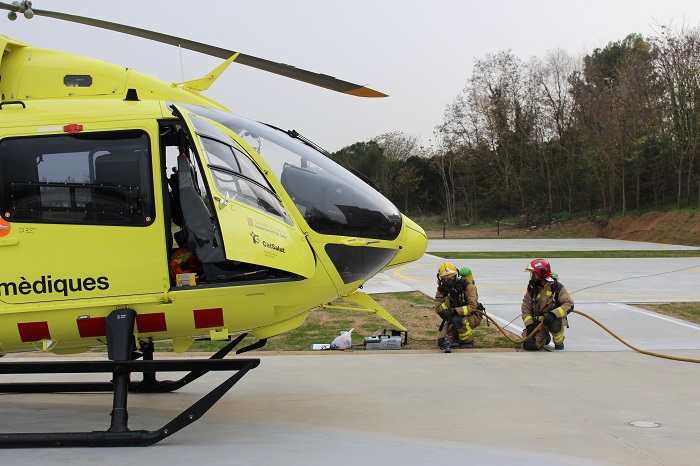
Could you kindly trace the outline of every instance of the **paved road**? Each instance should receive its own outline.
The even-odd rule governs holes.
[[[472,352],[465,350],[450,354],[403,352],[330,352],[305,355],[262,355],[260,366],[249,373],[200,420],[152,448],[121,448],[6,450],[0,452],[1,464],[113,465],[154,463],[172,465],[208,464],[309,466],[314,465],[354,466],[360,464],[438,465],[442,464],[538,466],[547,465],[593,465],[666,466],[695,465],[700,455],[697,388],[700,384],[699,365],[663,360],[628,352]],[[110,397],[104,394],[8,395],[0,395],[0,425],[5,432],[103,430],[109,425]],[[222,374],[208,374],[193,384],[170,394],[130,394],[130,428],[156,430],[222,380]],[[677,355],[700,358],[700,351],[675,351]],[[77,377],[58,376],[52,380],[72,380]],[[27,376],[3,379],[28,380]]]
[[[441,464],[519,465],[612,465],[657,466],[696,465],[700,456],[700,397],[700,365],[651,357],[621,348],[582,318],[573,317],[564,352],[482,352],[458,349],[451,354],[398,351],[323,352],[300,355],[260,355],[261,365],[249,373],[202,419],[152,448],[120,448],[7,450],[0,452],[0,464],[120,465],[156,462],[171,465],[208,464],[257,465],[282,464],[288,466],[382,464],[428,465]],[[700,360],[698,327],[642,312],[629,303],[699,300],[700,258],[675,259],[555,259],[552,263],[582,311],[588,312],[642,347],[663,349],[666,353]],[[9,432],[104,430],[108,427],[112,400],[106,394],[68,394],[34,395],[4,394],[0,396],[0,431]],[[522,270],[527,260],[471,260],[481,297],[490,312],[506,320],[517,316],[527,276]],[[222,381],[224,374],[209,374],[176,393],[129,395],[130,428],[155,430]],[[417,289],[433,295],[435,271],[442,259],[427,255],[419,262],[374,279],[365,288],[369,291]],[[55,375],[52,380],[93,380],[92,375]],[[2,382],[36,380],[33,376],[2,376]],[[2,362],[29,359],[9,355]]]
[[[429,240],[427,252],[462,251],[575,251],[600,250],[698,250],[698,247],[658,243],[640,242],[597,238],[575,239],[507,239],[470,239],[466,240],[436,239]]]

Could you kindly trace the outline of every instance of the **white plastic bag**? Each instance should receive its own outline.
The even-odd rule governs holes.
[[[348,349],[352,347],[352,343],[351,334],[354,329],[354,327],[348,331],[341,332],[339,336],[335,338],[331,344],[331,349],[338,349],[343,350]]]

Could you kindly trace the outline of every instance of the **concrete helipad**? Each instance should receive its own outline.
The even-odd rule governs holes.
[[[564,352],[485,352],[458,350],[450,354],[401,351],[371,352],[329,352],[288,355],[252,354],[263,362],[247,375],[202,419],[154,447],[47,450],[5,450],[0,453],[1,464],[41,464],[112,465],[147,461],[167,464],[316,465],[396,464],[573,465],[693,465],[699,462],[700,365],[650,357],[629,350],[583,319],[573,315]],[[639,310],[633,303],[700,300],[700,258],[664,259],[552,259],[552,263],[582,311],[589,313],[642,348],[700,360],[699,327]],[[110,396],[103,394],[4,395],[0,395],[0,432],[50,430],[105,430],[109,424]],[[506,322],[517,316],[527,276],[522,270],[527,260],[471,260],[481,299],[490,313]],[[224,374],[211,374],[172,394],[133,394],[129,395],[131,429],[157,429],[221,381]],[[416,263],[379,276],[366,285],[367,292],[414,288],[433,294],[435,269],[443,259],[428,255]],[[26,376],[3,376],[3,381],[35,379]],[[56,376],[52,380],[71,380],[69,376]],[[95,376],[79,375],[82,380],[93,380]]]
[[[633,305],[637,303],[694,302],[700,300],[700,257],[675,258],[583,259],[550,259],[552,267],[575,301],[575,308],[602,322],[614,332],[633,345],[648,349],[700,349],[700,326],[645,311]],[[524,270],[530,259],[486,259],[462,260],[457,259],[453,261],[457,267],[469,266],[473,271],[480,299],[491,316],[501,325],[519,335],[522,330],[520,307],[529,276]],[[662,249],[694,249],[698,248],[602,239],[581,239],[577,240],[523,240],[520,247],[515,240],[437,240],[439,247],[431,240],[428,250],[441,249],[445,251],[498,251],[502,241],[506,241],[510,250],[528,251],[538,250],[540,257],[547,258],[547,251],[559,250]],[[436,271],[445,258],[427,254],[419,261],[378,275],[363,288],[369,293],[418,290],[430,296],[434,295],[436,287]],[[570,328],[566,330],[566,351],[598,351],[621,350],[627,348],[590,321],[573,314],[570,318]],[[537,241],[539,249],[532,249]]]

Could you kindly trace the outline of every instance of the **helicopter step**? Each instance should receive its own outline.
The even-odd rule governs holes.
[[[245,335],[239,337],[209,359],[204,360],[190,359],[159,361],[149,359],[153,354],[144,353],[144,360],[138,361],[131,359],[136,353],[132,352],[135,312],[131,309],[121,309],[112,312],[106,320],[109,361],[67,361],[7,363],[0,364],[0,374],[105,373],[112,372],[113,378],[111,383],[0,384],[0,392],[30,393],[68,391],[104,391],[107,386],[113,393],[113,406],[110,429],[105,431],[51,433],[0,433],[0,448],[68,447],[89,446],[97,447],[118,446],[145,446],[154,444],[196,421],[203,415],[250,370],[259,365],[260,359],[222,359]],[[210,371],[238,371],[161,428],[153,431],[128,429],[127,394],[129,390],[157,392],[172,391],[189,383]],[[177,381],[157,382],[154,374],[159,371],[192,371]],[[131,372],[141,372],[145,375],[141,386],[130,383]]]

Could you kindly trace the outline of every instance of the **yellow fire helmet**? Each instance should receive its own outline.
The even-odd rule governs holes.
[[[438,274],[439,278],[444,278],[452,276],[457,275],[458,271],[455,265],[451,263],[447,262],[445,262],[440,266]]]

